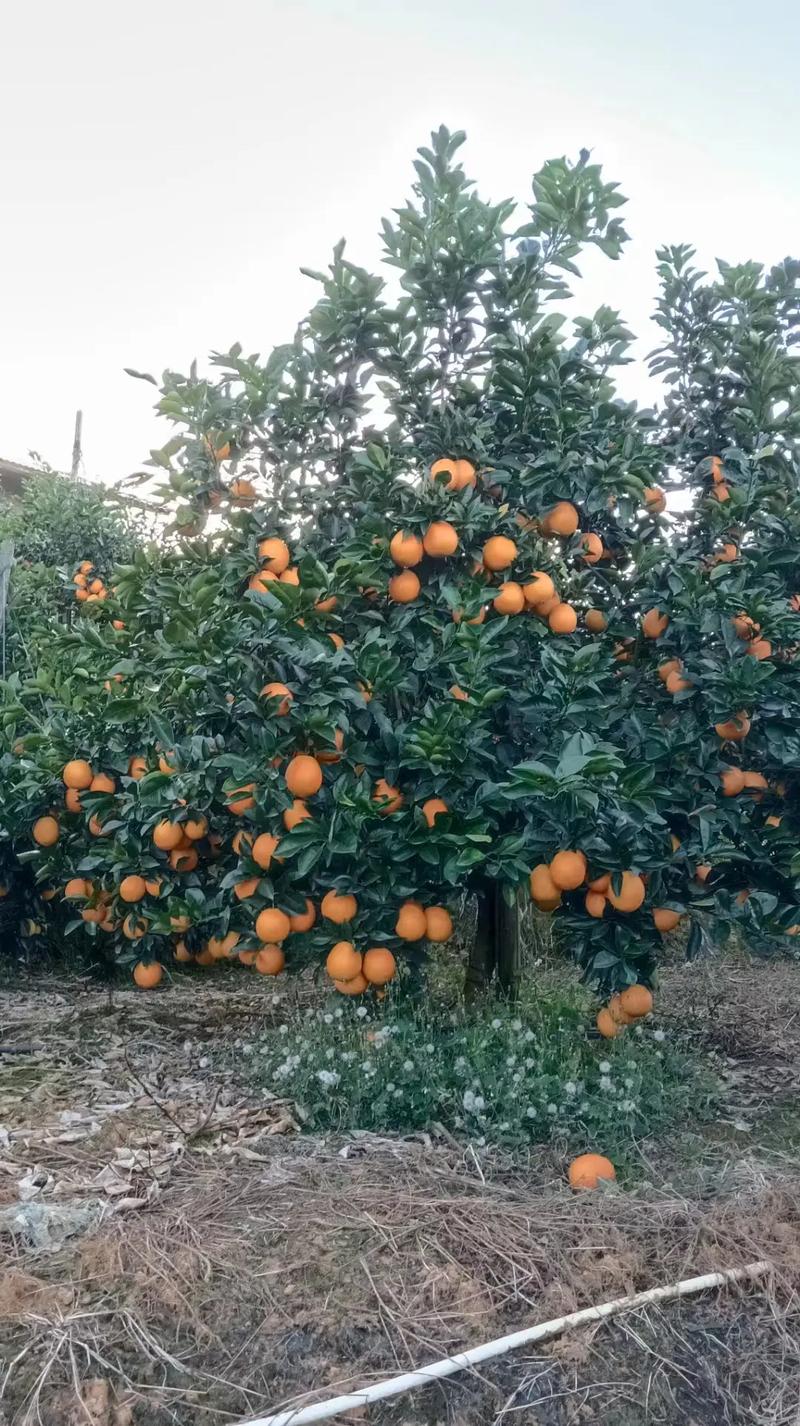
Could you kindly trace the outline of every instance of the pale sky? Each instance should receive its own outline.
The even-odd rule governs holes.
[[[351,258],[373,268],[379,257],[378,218],[406,198],[414,150],[440,122],[468,130],[464,164],[486,196],[528,198],[531,173],[548,157],[589,147],[631,200],[622,214],[633,240],[619,264],[593,259],[572,307],[577,314],[610,302],[642,334],[641,353],[656,343],[647,323],[655,295],[654,248],[662,242],[692,241],[704,266],[718,256],[773,262],[800,251],[800,7],[795,0],[671,0],[559,0],[360,0],[140,0],[125,6],[98,0],[27,0],[0,13],[0,455],[24,461],[32,448],[60,469],[69,464],[74,411],[83,407],[85,474],[112,482],[131,472],[171,430],[151,412],[154,390],[123,375],[124,365],[159,372],[235,342],[262,353],[289,337],[316,290],[297,268],[324,266],[334,241],[346,235]],[[626,376],[626,394],[648,394],[641,367]]]

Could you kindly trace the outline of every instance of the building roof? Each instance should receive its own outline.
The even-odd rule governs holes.
[[[37,468],[0,457],[0,489],[3,493],[12,495],[18,493],[24,479],[41,473]]]

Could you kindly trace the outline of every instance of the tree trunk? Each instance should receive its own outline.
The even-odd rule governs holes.
[[[508,999],[515,999],[518,994],[522,962],[522,934],[523,908],[522,893],[517,890],[512,905],[508,904],[499,887],[495,899],[495,959],[499,989]]]
[[[511,906],[507,904],[497,883],[487,882],[479,889],[476,931],[470,949],[465,981],[465,1000],[469,1003],[486,991],[495,978],[499,992],[511,999],[517,996],[522,960],[522,927],[523,903],[519,892]]]
[[[487,990],[492,979],[495,969],[496,944],[494,899],[492,885],[488,884],[477,891],[477,920],[475,932],[470,948],[466,974],[464,994],[467,1003],[472,1002]]]

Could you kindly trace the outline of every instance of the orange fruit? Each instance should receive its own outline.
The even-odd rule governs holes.
[[[475,467],[471,462],[465,459],[455,459],[443,458],[434,462],[430,468],[430,475],[433,480],[440,474],[446,474],[450,477],[444,484],[445,489],[455,491],[471,486],[475,486],[477,478]]]
[[[654,606],[643,615],[641,623],[642,632],[646,638],[656,639],[664,633],[669,623],[669,617],[661,612]]]
[[[475,617],[464,619],[464,612],[461,608],[453,609],[451,615],[453,622],[459,625],[462,621],[470,625],[480,625],[485,621],[486,615],[486,608],[484,605]]]
[[[279,580],[279,576],[275,574],[268,569],[262,569],[252,575],[248,581],[248,589],[258,592],[265,593],[269,592],[269,585],[271,581]]]
[[[161,850],[170,851],[179,846],[183,836],[182,828],[178,825],[167,820],[163,820],[157,824],[153,830],[152,839],[156,847]]]
[[[145,879],[139,875],[129,875],[122,880],[119,886],[119,896],[124,902],[134,903],[139,901],[146,895],[147,891]]]
[[[599,876],[588,881],[588,889],[590,891],[606,895],[611,881],[611,873],[604,873]]]
[[[252,847],[251,855],[257,866],[263,870],[269,870],[272,859],[279,845],[279,839],[270,833],[262,833],[256,839]]]
[[[314,607],[316,612],[323,614],[334,611],[338,604],[338,600],[337,596],[333,595],[320,600],[316,601]]]
[[[313,903],[308,897],[305,900],[306,909],[304,913],[290,914],[289,919],[292,933],[301,933],[306,932],[312,928],[316,920],[316,911]]]
[[[523,587],[524,596],[527,604],[535,607],[543,604],[552,599],[556,593],[554,583],[550,575],[542,571],[535,571]]]
[[[396,935],[401,939],[408,941],[413,941],[421,939],[426,935],[427,924],[425,911],[419,902],[413,901],[406,901],[400,908],[395,928]]]
[[[453,930],[452,918],[446,908],[439,906],[435,906],[426,909],[424,913],[425,919],[425,935],[428,940],[435,943],[441,943],[446,941],[452,936]]]
[[[334,980],[333,984],[336,991],[347,996],[356,996],[361,994],[368,988],[368,983],[363,973],[360,973],[349,981]]]
[[[236,884],[233,889],[235,897],[239,900],[249,899],[256,894],[259,884],[259,877],[250,877]]]
[[[724,741],[742,741],[750,731],[750,718],[741,710],[730,719],[714,724],[715,730],[718,736]]]
[[[316,753],[317,760],[320,764],[329,765],[338,763],[341,759],[341,754],[344,747],[344,732],[340,729],[335,729],[334,742],[337,751],[327,750],[321,750]]]
[[[593,633],[602,633],[607,627],[607,619],[601,610],[591,609],[586,612],[584,618],[584,622],[587,629]]]
[[[613,1021],[619,1026],[623,1026],[633,1023],[634,1018],[630,1015],[622,1008],[621,999],[619,994],[614,994],[608,1004],[608,1011]]]
[[[668,932],[674,929],[679,924],[681,917],[681,913],[665,908],[654,908],[652,913],[655,926],[661,932]]]
[[[501,587],[493,602],[494,607],[500,615],[515,615],[521,613],[525,607],[525,596],[521,585],[512,581],[506,581]]]
[[[421,810],[429,828],[433,827],[437,816],[438,815],[449,811],[448,805],[440,798],[429,798],[422,806]]]
[[[362,957],[350,941],[340,941],[333,946],[326,959],[326,969],[330,977],[335,981],[347,982],[362,974]]]
[[[765,824],[775,828],[779,828],[783,820],[781,816],[770,815],[766,817]]]
[[[124,919],[122,925],[123,934],[127,939],[134,940],[141,939],[146,933],[150,923],[144,918],[138,917],[133,913],[129,913]]]
[[[653,1006],[653,996],[649,989],[639,984],[633,984],[620,993],[620,1003],[623,1010],[634,1019],[640,1019],[652,1012]]]
[[[230,957],[239,939],[238,932],[228,932],[224,937],[210,937],[206,948],[211,956],[215,961]]]
[[[290,566],[280,574],[279,581],[296,587],[300,585],[300,578],[298,568]]]
[[[603,554],[603,543],[601,538],[593,532],[589,532],[582,536],[581,542],[582,556],[585,563],[590,564],[596,564],[601,558]]]
[[[732,542],[724,542],[720,552],[716,554],[714,558],[716,563],[732,563],[738,558],[739,552],[737,545]]]
[[[262,562],[265,569],[277,575],[281,574],[289,567],[291,556],[287,545],[280,537],[269,537],[261,540],[258,545],[258,555]]]
[[[715,455],[710,457],[710,470],[714,484],[721,484],[724,480],[723,465],[721,457]]]
[[[285,684],[278,682],[272,682],[264,685],[259,696],[273,700],[278,700],[269,710],[276,716],[284,716],[288,714],[293,695]]]
[[[357,912],[358,907],[356,898],[350,894],[339,894],[334,890],[329,890],[322,899],[320,910],[323,916],[336,924],[342,924],[353,920]],[[347,978],[342,975],[338,978]]]
[[[627,870],[622,873],[622,885],[619,892],[614,891],[614,880],[612,876],[607,895],[609,900],[616,910],[627,913],[635,911],[642,905],[645,895],[645,886],[640,876]]]
[[[110,794],[116,792],[116,787],[114,779],[109,775],[105,773],[99,773],[94,776],[90,785],[90,791],[98,793],[106,793]]]
[[[548,623],[552,632],[558,634],[571,634],[577,628],[577,615],[575,610],[570,604],[558,602],[548,615]]]
[[[327,636],[337,650],[343,649],[345,646],[345,642],[342,636],[336,632],[329,632]]]
[[[381,815],[390,815],[399,811],[404,803],[404,797],[398,788],[389,784],[384,777],[376,781],[372,797],[373,802],[380,804],[377,809]]]
[[[258,973],[271,976],[278,975],[285,968],[285,955],[281,946],[274,944],[265,944],[255,955],[252,963]]]
[[[711,497],[716,499],[719,503],[724,503],[728,501],[730,497],[730,492],[728,486],[724,483],[718,483],[710,493]]]
[[[229,494],[232,502],[242,505],[252,504],[256,498],[256,491],[254,486],[251,481],[242,477],[237,477],[231,484],[229,488]]]
[[[163,966],[158,962],[147,963],[139,962],[135,966],[133,972],[133,979],[138,987],[147,989],[154,988],[161,982],[163,975]]]
[[[693,686],[691,681],[682,676],[680,672],[674,670],[668,674],[665,682],[667,691],[674,695],[678,693],[689,689]]]
[[[384,947],[370,947],[363,956],[362,973],[369,984],[380,986],[384,985],[395,977],[397,968],[395,958],[391,951]]]
[[[133,779],[138,781],[146,775],[148,770],[147,762],[145,758],[141,756],[135,756],[130,759],[128,766],[128,775]]]
[[[431,524],[424,536],[422,542],[425,553],[434,558],[444,558],[452,556],[457,550],[459,546],[459,535],[455,528],[449,523],[445,521],[436,521]]]
[[[254,834],[243,829],[235,834],[232,840],[232,849],[237,856],[242,856],[251,850],[254,838]]]
[[[195,955],[195,964],[204,968],[212,967],[215,963],[214,958],[209,951],[206,945],[202,950]]]
[[[695,869],[695,878],[703,883],[707,880],[713,869],[710,864],[698,864]]]
[[[88,594],[87,588],[78,588],[75,592],[75,598],[80,602],[87,602],[93,597]]]
[[[304,801],[300,799],[295,799],[291,807],[285,810],[282,815],[283,824],[287,831],[290,831],[302,821],[312,817],[312,814]]]
[[[547,534],[554,534],[566,537],[572,536],[577,531],[579,523],[578,513],[574,505],[567,501],[560,501],[544,517],[542,521],[542,531]]]
[[[406,568],[417,565],[421,561],[424,551],[423,541],[416,535],[401,531],[397,531],[390,541],[389,552],[392,559],[397,565]]]
[[[561,850],[554,856],[549,865],[550,877],[557,891],[574,890],[582,884],[586,878],[587,868],[586,858],[582,852],[570,850]]]
[[[762,638],[751,640],[746,650],[746,654],[760,661],[770,658],[773,652],[771,641]]]
[[[192,953],[187,948],[183,940],[179,940],[176,944],[173,952],[175,960],[181,963],[190,963],[193,959]]]
[[[237,958],[240,964],[254,968],[258,951],[252,950],[245,950],[237,952]]]
[[[658,486],[645,487],[643,494],[644,502],[647,511],[652,514],[658,514],[663,512],[666,508],[666,497],[664,491]]]
[[[616,1173],[613,1164],[604,1156],[593,1153],[587,1153],[576,1158],[569,1166],[568,1175],[570,1186],[574,1189],[596,1189],[601,1181],[615,1181]]]
[[[90,881],[80,878],[70,878],[66,884],[63,892],[65,899],[85,899],[92,895],[92,885]]]
[[[281,910],[277,908],[264,908],[256,919],[255,927],[257,935],[261,941],[266,943],[281,942],[290,934],[291,928],[289,917]]]
[[[92,836],[100,836],[105,835],[103,824],[97,816],[93,815],[89,820],[88,827],[89,831]]]
[[[159,755],[158,760],[158,769],[163,775],[170,776],[175,774],[178,769],[177,756],[174,750]]]
[[[591,891],[587,891],[584,901],[585,909],[588,915],[594,918],[599,919],[603,917],[606,909],[606,897],[601,893]]]
[[[558,901],[560,897],[560,890],[553,880],[549,864],[539,864],[531,871],[529,880],[531,897],[538,902],[543,901]]]
[[[206,816],[200,815],[193,818],[189,818],[183,825],[184,836],[191,842],[201,840],[207,835],[208,829],[208,822]]]
[[[307,754],[297,754],[288,763],[285,774],[285,780],[288,791],[295,797],[304,799],[317,793],[323,785],[323,774],[317,759]]]
[[[256,783],[249,783],[227,794],[228,799],[227,806],[232,815],[239,816],[252,809],[255,805],[255,798],[252,794],[255,790]]]
[[[731,622],[738,638],[743,641],[747,641],[754,637],[758,627],[750,617],[744,613],[741,613],[732,617]]]
[[[720,775],[720,779],[722,786],[723,796],[728,797],[735,796],[742,792],[745,786],[745,774],[737,767],[732,766],[725,769]]]
[[[493,536],[483,545],[482,558],[483,564],[487,570],[494,572],[502,571],[512,565],[517,556],[517,544],[509,538],[504,536]]]
[[[457,685],[452,685],[449,690],[452,697],[458,701],[469,701],[469,695]]]
[[[65,806],[68,811],[73,814],[80,813],[83,809],[79,793],[74,788],[67,788],[65,791]]]
[[[602,1008],[598,1013],[596,1017],[596,1026],[598,1031],[603,1038],[614,1038],[618,1035],[620,1027],[611,1014],[609,1008]]]
[[[681,672],[683,665],[680,659],[675,658],[665,661],[659,664],[657,670],[659,678],[666,684],[671,674]]]
[[[69,762],[64,766],[62,773],[62,781],[67,788],[78,791],[87,790],[91,785],[94,776],[92,767],[88,761],[77,759]]]
[[[101,924],[105,918],[106,914],[106,908],[103,904],[95,907],[86,907],[80,913],[83,920],[88,923]]]
[[[419,579],[410,569],[406,569],[402,573],[395,576],[388,582],[388,596],[394,602],[403,604],[412,602],[418,597],[421,588]]]
[[[34,842],[41,847],[48,848],[55,845],[59,841],[60,831],[57,819],[51,815],[46,815],[37,819],[33,824],[32,835]]]
[[[760,772],[749,770],[743,772],[744,786],[745,789],[752,792],[762,792],[767,790],[769,785],[767,779]],[[758,797],[757,800],[762,800]]]
[[[199,860],[198,853],[193,847],[187,848],[179,847],[170,851],[169,856],[170,867],[178,873],[184,874],[194,870],[197,866]]]

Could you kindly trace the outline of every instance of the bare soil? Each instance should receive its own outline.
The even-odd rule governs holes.
[[[552,1150],[538,1149],[523,1161],[428,1137],[301,1136],[291,1103],[254,1094],[244,1072],[249,1035],[267,1019],[286,1018],[287,1008],[262,981],[183,980],[157,996],[101,989],[47,978],[0,992],[0,1047],[22,1053],[0,1053],[0,1426],[214,1426],[354,1387],[575,1308],[698,1273],[766,1257],[776,1265],[770,1281],[632,1314],[558,1340],[534,1356],[524,1351],[347,1419],[404,1426],[569,1425],[573,1423],[797,1426],[800,1421],[800,1095],[800,966],[738,958],[669,968],[658,999],[663,1024],[684,1035],[725,1084],[721,1113],[712,1125],[688,1125],[667,1140],[640,1143],[641,1177],[619,1191],[575,1197],[564,1186],[564,1164]]]

